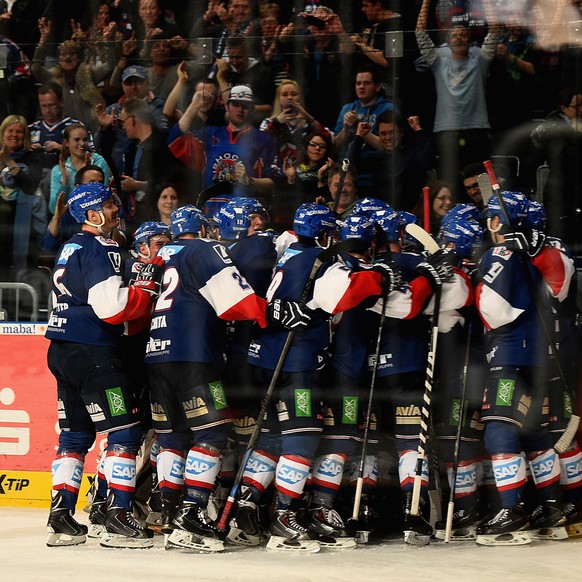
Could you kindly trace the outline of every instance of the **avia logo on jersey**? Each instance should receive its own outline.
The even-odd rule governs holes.
[[[91,417],[92,421],[96,422],[105,420],[105,415],[101,407],[96,403],[92,402],[86,405],[87,411]]]
[[[82,248],[80,245],[73,243],[68,243],[64,245],[64,246],[57,260],[57,265],[63,265],[67,263],[69,258],[78,250]]]
[[[67,321],[67,318],[59,317],[56,315],[51,313],[50,318],[49,316],[48,326],[51,327],[55,327],[60,328],[66,325]]]
[[[166,422],[168,419],[165,411],[162,405],[158,403],[151,402],[150,408],[153,421],[154,420],[160,422]]]
[[[209,471],[216,466],[217,462],[211,462],[207,460],[198,459],[194,458],[189,458],[186,463],[186,472],[190,474],[199,475]]]
[[[515,387],[515,380],[511,379],[500,379],[498,383],[496,399],[496,406],[502,406],[507,407],[512,405],[512,400]]]
[[[117,252],[108,252],[108,256],[111,263],[116,273],[119,273],[121,268],[121,254]]]
[[[552,475],[555,465],[555,461],[550,458],[540,461],[531,463],[531,469],[536,480],[536,481]]]
[[[184,247],[182,246],[173,245],[169,244],[161,248],[158,252],[158,256],[161,256],[165,261],[169,261],[172,256],[182,251]]]
[[[170,477],[181,480],[183,477],[185,465],[184,461],[173,460],[170,472]]]
[[[213,182],[236,182],[236,165],[240,160],[239,156],[235,153],[227,152],[222,155],[216,157],[212,165]]]
[[[497,481],[514,481],[518,475],[520,468],[520,463],[516,462],[512,462],[508,464],[498,465],[493,468],[493,472],[494,476]]]
[[[171,344],[171,340],[165,340],[150,338],[146,347],[146,353],[159,352],[168,351],[167,349]]]
[[[113,478],[116,478],[121,480],[130,481],[135,478],[136,473],[136,469],[135,465],[131,465],[123,463],[113,462],[112,473]]]
[[[228,254],[227,250],[224,246],[220,245],[213,245],[213,250],[217,253],[220,258],[225,264],[230,265],[232,264],[232,260]]]
[[[410,406],[396,406],[396,417],[419,417],[421,414],[420,407],[412,405]]]
[[[275,405],[277,410],[277,415],[279,422],[282,422],[288,420],[290,418],[288,410],[286,403],[282,401],[278,401]]]
[[[292,485],[298,483],[303,480],[307,479],[307,472],[294,467],[283,465],[278,469],[277,476],[277,480],[285,482]]]
[[[199,397],[195,397],[187,401],[182,402],[183,409],[187,418],[195,418],[203,415],[208,414],[208,409],[203,399]]]
[[[153,318],[152,319],[150,327],[150,330],[154,330],[162,328],[166,328],[167,326],[166,316],[157,316]]]
[[[319,467],[317,472],[329,477],[335,477],[343,472],[343,464],[328,458],[324,458]]]

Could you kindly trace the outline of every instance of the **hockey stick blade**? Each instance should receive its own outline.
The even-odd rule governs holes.
[[[438,251],[440,248],[437,242],[433,239],[431,235],[424,230],[423,228],[416,224],[407,224],[405,228],[406,232],[418,241],[430,255],[431,255]]]

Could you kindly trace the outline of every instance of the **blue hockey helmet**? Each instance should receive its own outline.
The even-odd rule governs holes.
[[[473,248],[482,241],[483,233],[480,224],[476,221],[463,218],[458,218],[449,221],[441,225],[440,238],[445,245],[449,243],[454,243],[456,253],[463,258],[472,256]]]
[[[224,205],[213,215],[214,225],[220,229],[220,238],[224,240],[228,240],[232,241],[241,239],[246,237],[251,223],[250,216],[252,206],[240,202],[241,198],[236,198]]]
[[[367,248],[371,243],[376,233],[373,220],[368,216],[353,214],[349,214],[344,220],[338,221],[340,240],[357,239],[361,240]]]
[[[301,205],[296,211],[294,219],[294,231],[296,235],[310,238],[317,239],[322,232],[331,233],[336,227],[336,219],[334,214],[327,206],[319,204],[307,203]]]
[[[388,206],[386,209],[379,210],[372,215],[372,220],[382,229],[386,236],[387,240],[392,242],[397,241],[400,239],[402,231],[402,224],[399,212]]]
[[[365,197],[358,201],[354,206],[353,210],[353,214],[360,215],[369,216],[380,210],[388,208],[389,206],[388,204],[376,198],[370,197]]]
[[[149,245],[151,238],[155,236],[166,235],[171,241],[172,237],[172,233],[169,227],[164,222],[146,221],[139,226],[133,234],[134,242],[134,247],[137,253],[140,254],[139,244],[144,244]]]
[[[101,213],[103,204],[112,197],[119,207],[119,202],[117,198],[109,188],[101,183],[92,182],[77,186],[69,195],[67,200],[69,208],[69,211],[77,223],[85,223],[87,211],[94,210]]]
[[[479,221],[482,217],[479,209],[474,204],[466,203],[459,203],[452,207],[443,217],[441,221],[441,227],[449,221],[452,220],[470,220]]]
[[[539,231],[545,231],[547,219],[547,216],[545,208],[542,203],[535,201],[528,200],[527,211],[526,226]]]
[[[500,192],[504,203],[502,207],[498,194],[494,194],[489,200],[487,204],[487,217],[491,219],[496,216],[498,216],[502,225],[507,226],[520,226],[524,225],[528,212],[528,202],[526,197],[522,192],[509,191]],[[507,224],[507,220],[505,217],[506,210],[510,224]]]
[[[192,204],[188,204],[173,211],[171,215],[171,230],[173,235],[177,237],[184,234],[199,234],[202,226],[208,226],[208,220],[200,210]]]
[[[267,211],[264,207],[260,201],[255,198],[251,197],[238,196],[233,198],[231,202],[237,203],[239,206],[243,206],[249,209],[249,214],[255,214],[255,213],[268,215]]]
[[[413,237],[407,233],[405,229],[408,224],[419,224],[419,218],[415,215],[406,211],[399,211],[401,233],[403,231],[402,244],[403,248],[417,252],[422,252],[424,249],[422,245]]]

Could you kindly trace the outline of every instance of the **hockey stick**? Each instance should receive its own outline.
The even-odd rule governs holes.
[[[233,483],[231,490],[227,499],[217,526],[220,531],[225,531],[230,514],[241,484],[246,466],[253,451],[260,432],[267,409],[272,397],[277,382],[295,334],[295,330],[290,330],[287,335],[280,355],[267,390],[262,400],[255,424]],[[331,246],[319,253],[314,262],[301,296],[300,304],[303,308],[307,302],[316,274],[323,263],[337,255],[344,248],[340,247],[341,243]]]
[[[430,233],[430,221],[431,223],[430,216],[430,189],[428,186],[424,186],[422,194],[423,198],[423,216],[424,230]]]
[[[466,401],[466,392],[470,354],[472,327],[472,323],[469,319],[467,326],[467,340],[463,370],[463,377],[461,395],[459,407],[459,418],[455,441],[453,461],[453,468],[449,499],[447,510],[445,530],[445,542],[449,543],[451,539],[454,510],[454,497],[456,489],[456,482],[458,471],[459,460],[462,431],[465,413]]]
[[[382,335],[386,316],[387,293],[384,293],[382,297],[383,302],[375,349],[374,360],[366,413],[361,455],[358,471],[352,516],[352,520],[358,521],[364,480],[363,478],[369,437],[374,391],[378,367]],[[387,256],[391,258],[391,250],[385,232],[376,224],[376,233],[378,244],[386,248]]]
[[[436,351],[438,340],[438,328],[442,285],[438,285],[435,290],[434,295],[433,326],[431,330],[430,341],[425,378],[425,388],[423,396],[423,405],[421,411],[421,428],[419,434],[419,443],[410,511],[411,515],[420,515],[420,497],[422,482],[422,470],[426,449],[426,443],[429,430],[430,412]],[[440,247],[430,234],[425,231],[419,225],[408,224],[405,231],[421,243],[429,254],[434,254]]]
[[[493,195],[494,194],[490,179],[487,173],[478,175],[478,182],[481,193],[482,194],[483,204],[485,206]]]
[[[345,182],[346,177],[348,169],[349,169],[350,161],[348,158],[343,158],[341,170],[342,171],[332,210],[335,214],[337,211]]]
[[[544,315],[542,300],[533,280],[530,272],[522,254],[518,253],[519,259],[524,271],[527,285],[534,300],[535,306],[544,332],[545,338],[550,348],[563,385],[570,397],[572,405],[572,410],[576,410],[574,405],[576,401],[574,392],[569,385],[568,381],[559,357],[557,346],[552,336],[550,327]],[[553,447],[558,454],[564,453],[574,439],[580,423],[580,416],[576,414],[572,414],[567,426],[562,435]],[[505,220],[508,226],[510,225],[509,215],[495,175],[491,161],[488,160],[483,163],[489,177],[493,191],[497,194],[502,212]]]

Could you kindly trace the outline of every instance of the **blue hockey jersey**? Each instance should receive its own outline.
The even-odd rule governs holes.
[[[174,361],[207,363],[222,368],[226,334],[226,320],[256,320],[263,328],[266,324],[266,301],[255,294],[252,288],[236,268],[225,247],[217,241],[198,238],[194,239],[179,239],[163,247],[158,254],[166,260],[162,293],[156,302],[150,330],[150,337],[146,352],[146,362],[151,364]]]
[[[150,294],[144,290],[132,287],[124,287],[121,273],[122,259],[117,243],[109,239],[86,232],[79,232],[63,245],[58,253],[53,272],[53,292],[55,296],[54,308],[49,318],[46,335],[47,339],[102,346],[118,346],[124,330],[123,322],[140,319],[150,311]]]

